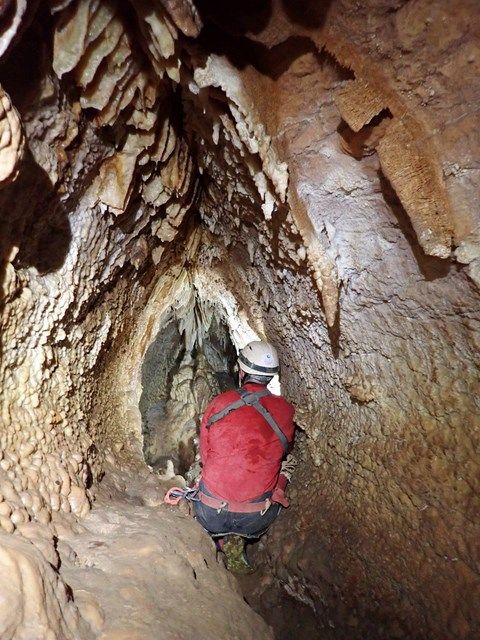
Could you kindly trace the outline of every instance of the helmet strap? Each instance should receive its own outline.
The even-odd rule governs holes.
[[[243,377],[240,378],[241,385],[248,383],[252,383],[264,385],[266,386],[272,380],[273,376],[263,376],[247,373],[245,373]]]

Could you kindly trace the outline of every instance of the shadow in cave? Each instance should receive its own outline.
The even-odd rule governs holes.
[[[7,263],[11,261],[15,269],[33,267],[42,275],[54,272],[63,265],[69,249],[72,237],[68,215],[55,187],[47,173],[35,159],[27,146],[16,181],[1,188],[0,197],[0,316],[7,301],[3,297]],[[52,21],[47,7],[41,7],[36,15],[36,19],[30,26],[29,21],[39,3],[33,2],[22,28],[28,28],[26,34],[0,62],[0,82],[11,98],[21,117],[30,110],[38,105],[42,90],[42,71],[46,46],[45,30]],[[13,298],[21,293],[21,287],[9,292],[8,297]],[[2,355],[2,346],[0,340],[0,359]],[[29,73],[18,73],[27,68]]]
[[[402,204],[395,190],[383,172],[379,169],[378,173],[381,191],[387,205],[397,220],[398,226],[410,245],[413,255],[422,274],[427,282],[446,277],[449,273],[453,262],[449,259],[445,259],[439,258],[425,254],[418,241],[416,234],[409,217]]]
[[[250,65],[255,68],[258,72],[275,80],[282,76],[296,59],[307,53],[312,53],[321,61],[324,53],[319,53],[318,49],[309,37],[292,35],[282,42],[270,48],[263,44],[256,42],[245,37],[226,34],[214,26],[206,26],[200,37],[205,47],[208,46],[210,50],[218,55],[227,57],[230,62],[237,68],[241,70]]]
[[[291,22],[298,24],[308,29],[318,29],[324,25],[329,10],[333,0],[304,0],[300,2],[297,0],[281,0],[282,7]]]
[[[227,3],[202,1],[198,4],[204,25],[198,40],[206,50],[227,57],[236,68],[243,69],[249,65],[253,66],[257,71],[274,79],[279,78],[289,67],[295,59],[307,53],[312,53],[321,58],[323,54],[308,36],[301,35],[285,34],[284,40],[270,47],[244,35],[248,33],[257,34],[268,24],[271,16],[271,2],[259,3],[243,2]],[[331,0],[319,3],[311,1],[301,4],[284,0],[283,5],[286,13],[292,22],[311,28],[319,28],[324,22]]]
[[[273,257],[278,260],[280,259],[280,246],[281,244],[280,233],[283,229],[285,233],[286,225],[286,221],[290,210],[286,204],[280,204],[277,209],[270,222],[271,232],[272,235],[271,240],[271,248]],[[291,240],[294,241],[301,242],[301,237],[299,233]]]
[[[7,227],[3,240],[19,248],[13,264],[15,268],[35,267],[42,276],[58,270],[63,264],[69,249],[72,236],[68,215],[47,173],[37,164],[32,155],[28,152],[21,169],[21,174],[15,183],[3,190],[0,205],[2,211],[9,211],[7,226],[1,223],[3,228]]]
[[[257,34],[266,28],[272,16],[273,10],[273,4],[271,0],[233,0],[227,3],[222,0],[197,0],[196,4],[204,24],[213,23],[225,32],[234,35],[250,33]],[[281,0],[281,7],[290,21],[305,28],[317,29],[323,26],[333,0],[304,0],[300,2],[296,0]]]
[[[0,84],[6,90],[19,113],[23,118],[24,113],[36,105],[41,98],[42,90],[42,78],[45,67],[45,62],[50,55],[48,48],[49,37],[52,21],[52,17],[49,10],[48,3],[41,3],[37,0],[33,0],[29,5],[25,16],[21,23],[20,28],[11,46],[0,61]],[[36,18],[32,23],[32,17]],[[15,6],[16,2],[11,5]]]
[[[26,7],[22,8],[19,4],[17,0],[3,0],[0,4],[0,17],[2,34],[6,33],[15,26],[15,22],[18,12],[22,10],[22,15],[15,28],[15,35],[10,41],[2,56],[2,63],[7,59],[11,51],[29,28],[33,19],[36,16],[37,10],[40,4],[40,0],[31,0],[25,3]]]
[[[223,0],[197,0],[195,4],[198,9],[204,25],[214,24],[223,31],[232,35],[239,35],[247,33],[251,33],[256,34],[260,32],[266,27],[272,16],[272,0],[230,0],[228,3]]]
[[[290,209],[285,205],[280,205],[275,214],[270,222],[272,233],[271,242],[271,246],[273,257],[269,262],[274,270],[276,267],[275,261],[285,267],[285,261],[280,259],[280,231],[282,230],[286,233],[287,225],[285,224]],[[329,344],[333,357],[337,359],[340,353],[340,342],[341,332],[340,328],[341,314],[341,309],[339,301],[337,301],[335,321],[332,327],[326,325],[329,337]],[[296,275],[301,275],[310,279],[312,290],[318,292],[318,301],[326,316],[322,293],[318,291],[318,285],[315,280],[307,263],[305,262],[300,264],[292,263],[290,266],[294,271]],[[294,236],[290,235],[291,242],[301,244],[303,241],[299,232]]]
[[[341,332],[340,325],[341,317],[340,294],[339,290],[339,299],[337,302],[335,319],[334,323],[331,327],[327,325],[327,330],[330,338],[329,342],[332,354],[335,359],[338,359],[340,354],[340,342]]]
[[[365,157],[376,153],[376,147],[393,117],[389,109],[385,108],[380,113],[375,116],[359,130],[355,132],[342,118],[336,130],[339,136],[340,149],[358,161]]]

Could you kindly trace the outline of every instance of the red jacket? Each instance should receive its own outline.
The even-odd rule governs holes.
[[[203,468],[202,477],[207,489],[217,496],[225,500],[248,501],[274,489],[277,483],[284,451],[279,438],[258,411],[252,407],[245,406],[233,411],[207,428],[206,423],[210,417],[239,399],[239,392],[229,391],[215,397],[208,406],[203,417],[200,432],[200,451]],[[293,416],[295,408],[281,396],[270,395],[260,399],[261,404],[269,411],[291,444],[294,434]],[[262,385],[248,383],[243,386],[248,391],[254,392],[264,389]]]

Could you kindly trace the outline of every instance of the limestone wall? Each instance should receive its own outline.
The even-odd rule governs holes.
[[[474,610],[478,592],[478,557],[474,540],[478,537],[478,375],[479,292],[469,275],[474,274],[455,263],[449,244],[461,244],[459,238],[440,240],[442,225],[463,224],[461,210],[445,205],[458,184],[447,170],[444,138],[441,146],[414,126],[422,141],[408,141],[405,131],[399,148],[389,147],[389,136],[417,113],[428,131],[436,130],[446,101],[458,105],[458,85],[442,77],[440,97],[419,109],[415,94],[398,86],[416,76],[432,53],[427,47],[409,50],[410,67],[397,67],[397,76],[388,76],[393,51],[403,49],[392,32],[384,42],[380,12],[362,31],[360,16],[337,15],[346,34],[359,41],[356,52],[333,38],[341,28],[335,24],[335,7],[325,17],[331,28],[319,36],[306,21],[287,29],[285,14],[274,14],[262,33],[239,33],[238,24],[211,13],[211,29],[221,43],[223,58],[213,54],[195,74],[203,112],[194,98],[188,99],[187,113],[207,179],[200,209],[209,232],[197,260],[220,271],[256,327],[280,348],[284,391],[297,406],[297,422],[307,432],[309,453],[294,490],[298,504],[276,525],[270,561],[281,586],[329,618],[337,630],[335,637],[474,637],[480,624]],[[358,77],[373,82],[378,72],[392,101],[378,100],[363,121],[355,125],[347,109],[366,109],[369,101],[359,88],[355,96],[351,93]],[[278,172],[286,161],[290,179],[286,197],[277,189],[272,164]],[[420,222],[422,207],[438,209],[445,222]],[[455,21],[456,38],[467,38],[464,19]],[[468,141],[457,161],[470,170]],[[319,52],[312,43],[325,42],[337,58]],[[387,106],[391,111],[365,129],[362,126]],[[208,90],[211,127],[205,127],[205,90]],[[373,41],[379,44],[370,68],[367,54]],[[445,244],[438,252],[422,232]],[[392,25],[399,29],[406,9],[396,14]],[[270,50],[249,48],[249,41],[266,43]],[[438,193],[416,164],[437,180]],[[475,197],[464,181],[463,198]],[[430,73],[442,62],[428,59]],[[233,67],[244,53],[240,73]],[[293,42],[293,32],[309,36]],[[439,3],[437,21],[447,8]],[[395,111],[394,104],[403,104],[403,112]],[[345,126],[344,119],[360,134]]]
[[[11,131],[11,146],[22,160],[12,161],[10,180],[17,179],[1,191],[3,312],[2,331],[3,356],[2,363],[2,527],[8,531],[33,517],[46,524],[57,511],[86,515],[92,495],[88,492],[100,472],[106,447],[124,446],[128,419],[107,422],[111,407],[102,404],[97,392],[106,356],[118,336],[129,329],[152,288],[152,278],[163,253],[175,234],[196,190],[187,149],[173,131],[169,81],[152,83],[146,76],[154,72],[140,53],[128,55],[131,38],[126,32],[125,18],[113,2],[100,6],[77,2],[51,18],[46,8],[38,14],[29,32],[4,63],[2,83],[16,104],[16,112],[6,92],[4,104]],[[134,87],[116,97],[117,78],[98,67],[103,57],[113,64],[121,41]],[[20,77],[14,70],[22,65],[33,72]],[[162,210],[151,203],[161,192]],[[85,95],[75,94],[74,86],[85,87]],[[136,423],[137,454],[141,448]],[[70,71],[69,82],[58,80]],[[152,179],[158,187],[152,196]],[[92,118],[92,108],[101,112]]]
[[[274,532],[271,562],[277,580],[322,615],[333,617],[339,636],[473,638],[478,631],[478,464],[479,330],[477,176],[478,17],[473,0],[462,0],[453,12],[447,0],[400,2],[269,3],[248,12],[237,2],[225,13],[217,3],[165,2],[53,2],[26,13],[19,2],[13,23],[1,15],[0,178],[1,331],[0,528],[26,535],[31,521],[49,538],[88,513],[106,460],[141,463],[141,361],[171,308],[181,311],[192,292],[213,305],[229,326],[236,346],[257,335],[273,340],[282,355],[283,391],[297,405],[297,422],[307,435],[307,447],[294,489],[298,501]]]

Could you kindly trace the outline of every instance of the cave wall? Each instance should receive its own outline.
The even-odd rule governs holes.
[[[148,3],[53,2],[41,7],[25,36],[14,41],[0,68],[3,113],[1,214],[2,295],[2,413],[0,479],[0,524],[6,532],[27,532],[31,519],[55,530],[61,513],[87,514],[106,460],[128,458],[141,464],[141,361],[172,306],[180,308],[193,292],[216,305],[238,346],[257,335],[272,340],[281,352],[284,392],[296,404],[298,425],[306,432],[308,450],[294,489],[298,501],[273,531],[271,565],[277,581],[353,637],[474,637],[478,624],[474,604],[478,596],[478,461],[478,243],[478,129],[475,118],[478,60],[477,13],[469,0],[460,3],[392,2],[268,3],[250,10],[234,2],[225,16],[219,3]],[[33,70],[21,77],[17,68]]]
[[[334,40],[339,23],[319,36],[306,22],[278,29],[286,13],[275,14],[260,35],[250,19],[248,37],[273,48],[251,50],[242,25],[218,12],[211,15],[217,48],[195,75],[199,98],[187,96],[188,121],[199,155],[204,188],[200,210],[208,230],[197,264],[219,270],[260,333],[277,344],[282,359],[284,391],[297,407],[297,422],[307,433],[311,467],[300,472],[295,494],[298,502],[273,529],[271,565],[284,588],[328,618],[345,637],[474,637],[479,626],[474,609],[478,593],[478,496],[478,322],[479,294],[474,282],[475,262],[466,271],[455,260],[476,234],[473,152],[470,138],[456,157],[464,169],[453,174],[448,168],[452,152],[443,136],[457,126],[457,135],[463,138],[464,119],[473,118],[471,103],[462,103],[457,84],[439,70],[458,55],[446,48],[455,35],[468,49],[467,3],[450,35],[445,24],[448,7],[439,3],[433,20],[441,20],[442,39],[432,51],[420,38],[424,27],[405,20],[411,5],[391,15],[385,37],[385,6],[362,33],[361,15],[327,13],[329,24],[342,17],[342,43],[350,39],[359,45],[356,52]],[[369,73],[367,86],[382,77],[382,94],[356,124],[349,110],[367,108],[366,87],[349,103],[348,93]],[[420,109],[419,96],[426,88],[419,80],[428,63],[440,95]],[[446,103],[461,104],[467,109],[461,118],[445,118]],[[405,31],[417,29],[422,46],[407,48]],[[284,162],[289,172],[288,196],[277,187]],[[471,220],[467,223],[463,206],[453,209],[449,203],[459,189]],[[395,64],[394,51],[404,51],[410,66]],[[398,148],[389,139],[405,125]],[[420,140],[410,140],[412,126]],[[468,238],[458,230],[469,227]],[[212,123],[206,131],[205,113]],[[370,41],[378,43],[373,56]],[[324,41],[328,51],[317,48]]]
[[[195,181],[185,143],[174,133],[172,91],[167,81],[152,88],[145,77],[152,72],[141,52],[127,57],[144,92],[131,90],[130,101],[113,103],[114,81],[99,63],[112,52],[109,28],[122,35],[123,54],[128,48],[126,17],[115,4],[80,3],[82,11],[74,4],[52,20],[46,6],[37,15],[27,34],[2,65],[2,84],[17,107],[13,113],[22,124],[22,145],[17,144],[16,164],[4,182],[15,180],[2,190],[2,389],[2,527],[9,532],[34,517],[47,525],[57,511],[86,515],[92,495],[88,490],[99,475],[106,452],[130,441],[137,458],[141,449],[141,435],[126,415],[118,420],[113,406],[104,403],[98,391],[112,345],[131,328],[154,286],[153,275],[167,269],[159,261],[175,236],[195,193]],[[60,82],[58,78],[76,65],[94,80],[86,99],[73,82]],[[151,183],[162,170],[164,175],[155,192],[165,205],[160,208],[152,206]],[[94,55],[84,33],[90,19],[89,36],[96,35]],[[32,74],[18,77],[17,67],[31,68]],[[6,146],[3,153],[12,155],[14,150]],[[79,84],[86,78],[77,70]],[[19,142],[10,135],[10,147]],[[100,109],[108,102],[108,114]]]

